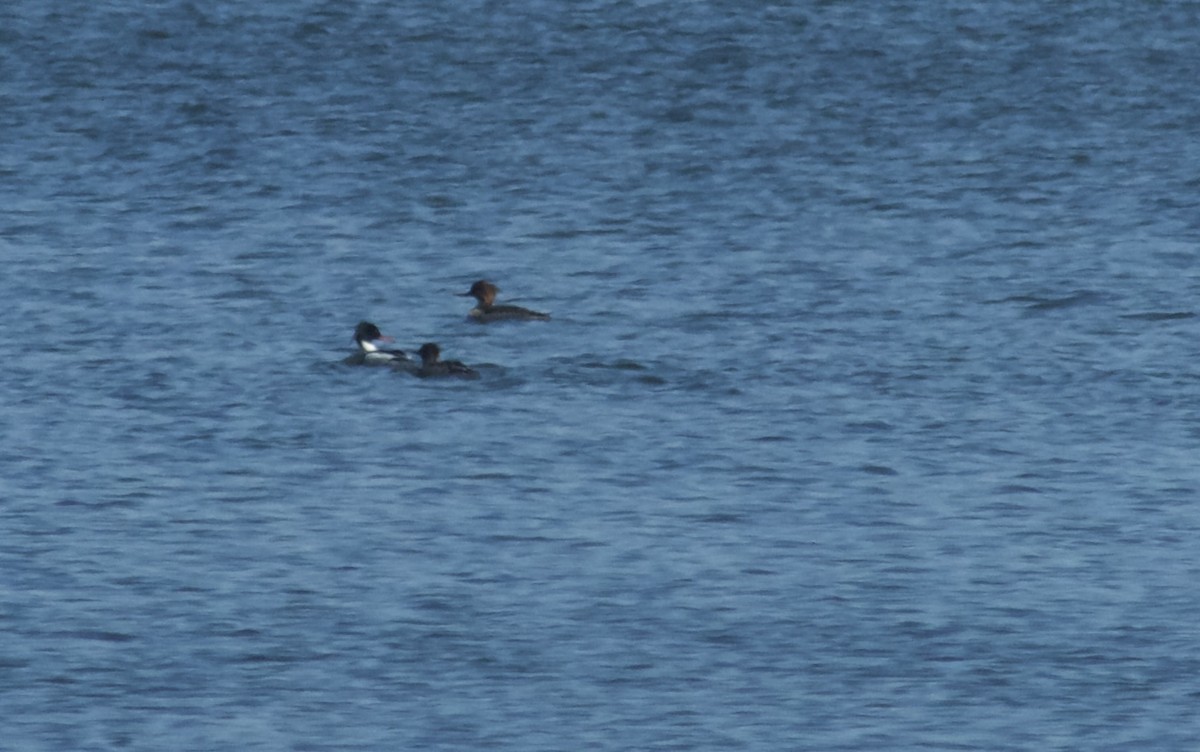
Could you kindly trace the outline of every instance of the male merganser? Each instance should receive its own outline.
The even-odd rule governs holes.
[[[349,365],[401,365],[409,362],[409,356],[401,350],[381,349],[378,343],[387,343],[394,342],[394,338],[384,335],[374,323],[363,321],[357,325],[354,334],[354,339],[361,351],[346,358],[343,362]]]
[[[495,305],[494,300],[499,288],[486,280],[478,280],[473,284],[468,292],[459,294],[461,296],[473,296],[478,302],[477,306],[468,313],[468,317],[481,323],[485,323],[506,320],[550,320],[549,315],[513,305]]]
[[[470,379],[479,379],[479,373],[459,361],[453,360],[443,361],[439,360],[440,354],[440,349],[438,345],[430,342],[422,345],[418,352],[423,364],[416,371],[416,375],[422,377],[454,377]]]

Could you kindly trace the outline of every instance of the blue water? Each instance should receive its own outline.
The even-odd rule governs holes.
[[[1200,7],[1192,3],[988,3],[476,2],[9,2],[0,9],[0,348],[0,717],[2,750],[1194,750],[1200,747],[1200,462],[1200,213]],[[442,382],[340,364],[358,320],[372,319],[409,349],[429,340],[483,372],[479,382]],[[551,322],[475,326],[459,293],[481,276],[498,282],[503,299],[552,313]]]

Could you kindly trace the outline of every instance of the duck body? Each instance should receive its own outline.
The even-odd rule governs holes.
[[[500,321],[533,320],[550,320],[550,315],[518,306],[505,304],[496,305],[494,301],[498,288],[492,283],[486,280],[478,280],[471,286],[470,290],[459,295],[474,297],[478,303],[468,314],[468,318],[481,323],[488,323]]]
[[[416,376],[424,378],[449,377],[467,379],[479,379],[479,373],[462,362],[455,360],[440,360],[440,347],[435,343],[425,343],[418,351],[422,363],[415,371]]]
[[[348,365],[385,366],[406,366],[412,363],[408,355],[402,351],[382,348],[380,344],[394,342],[394,338],[384,335],[376,325],[370,322],[362,321],[355,327],[354,340],[359,347],[359,351],[347,357],[343,362]]]

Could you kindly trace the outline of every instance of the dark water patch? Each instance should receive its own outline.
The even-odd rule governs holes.
[[[693,521],[708,524],[738,524],[745,521],[744,515],[733,513],[712,513],[688,517]]]
[[[285,664],[302,663],[312,660],[314,656],[308,655],[301,655],[293,652],[281,651],[273,653],[246,653],[241,655],[236,658],[235,662],[249,664]]]
[[[133,509],[138,507],[140,502],[150,499],[156,498],[157,494],[148,490],[135,490],[112,498],[112,494],[106,493],[99,498],[92,498],[85,500],[73,499],[64,499],[56,502],[56,506],[65,507],[81,507],[96,510],[119,509]]]
[[[860,470],[865,473],[872,475],[885,476],[895,476],[899,475],[899,472],[893,468],[887,466],[871,464],[867,464],[860,466]]]
[[[1097,304],[1106,300],[1108,296],[1091,290],[1082,290],[1068,295],[1055,297],[1047,297],[1034,295],[1022,296],[1015,296],[1004,299],[998,302],[1018,302],[1024,304],[1026,310],[1033,313],[1046,312],[1083,306]]]
[[[48,684],[55,685],[70,686],[79,684],[81,680],[67,674],[55,674],[40,680]]]
[[[132,642],[138,639],[136,635],[121,632],[117,632],[98,630],[79,630],[77,631],[65,631],[56,633],[56,636],[68,639],[115,643],[121,643]]]
[[[999,498],[995,498],[983,504],[978,505],[975,509],[977,513],[1000,517],[1022,518],[1030,512],[1030,505],[1012,501],[1006,501]]]
[[[847,424],[847,428],[853,431],[870,433],[891,431],[896,428],[892,425],[884,421],[866,421]]]
[[[1020,484],[1003,484],[995,487],[995,493],[1003,495],[1018,494],[1036,494],[1043,493],[1041,489],[1036,487]]]
[[[607,542],[595,540],[580,540],[578,541],[572,541],[569,545],[570,548],[577,549],[602,548],[612,545]]]
[[[1120,318],[1131,320],[1147,321],[1152,322],[1163,321],[1184,320],[1194,318],[1198,314],[1188,311],[1180,312],[1152,312],[1133,314],[1124,314]]]
[[[241,640],[251,640],[263,637],[263,632],[257,629],[251,628],[226,626],[222,628],[212,630],[212,634],[218,637]]]
[[[639,362],[627,359],[619,359],[607,365],[602,364],[595,367],[613,368],[611,369],[626,371],[644,371],[648,368]]]
[[[638,383],[650,386],[668,386],[673,382],[665,376],[655,372],[650,366],[634,360],[622,358],[611,360],[595,360],[587,357],[580,359],[565,359],[551,366],[550,373],[561,381],[588,384],[595,386],[614,386],[627,383]]]
[[[484,540],[489,543],[517,543],[522,544],[554,542],[554,539],[544,536],[535,536],[504,534],[498,534],[485,537]]]
[[[651,386],[664,386],[669,384],[670,382],[664,377],[652,374],[644,374],[637,377],[636,381],[643,384]]]

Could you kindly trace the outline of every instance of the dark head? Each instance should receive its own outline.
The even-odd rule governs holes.
[[[393,338],[382,334],[379,328],[374,323],[363,321],[356,326],[354,334],[354,339],[363,351],[368,352],[374,351],[378,349],[376,342],[394,342]]]
[[[376,340],[383,337],[382,333],[376,325],[370,322],[362,321],[356,327],[354,333],[354,339],[356,342]]]
[[[418,355],[421,357],[423,364],[428,365],[438,362],[440,355],[440,347],[435,343],[429,342],[422,345],[418,351]]]
[[[468,292],[460,294],[460,296],[469,296],[474,297],[482,306],[489,306],[493,303],[496,294],[499,290],[495,285],[486,280],[482,280],[475,281]]]

